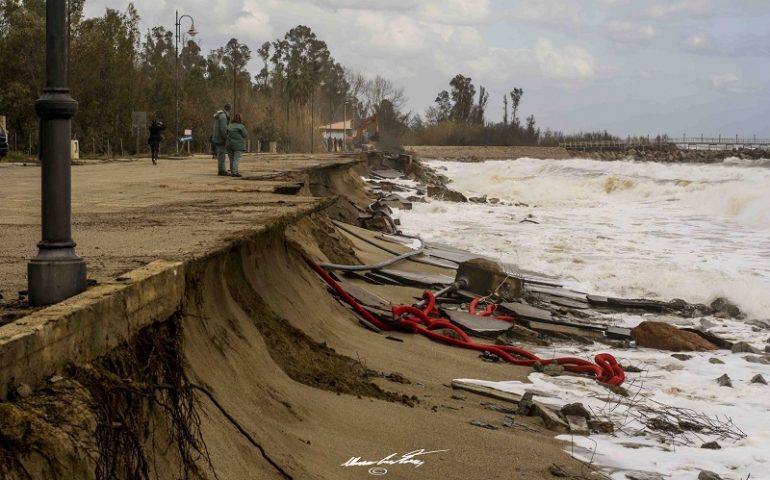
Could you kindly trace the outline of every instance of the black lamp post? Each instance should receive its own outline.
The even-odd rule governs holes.
[[[66,1],[47,0],[46,5],[46,82],[41,96],[34,105],[40,120],[41,199],[42,240],[38,243],[39,253],[28,264],[29,303],[34,306],[53,304],[84,291],[86,287],[86,263],[75,252],[76,245],[71,236],[71,119],[77,111],[78,104],[70,95],[68,84],[68,45]]]
[[[176,10],[175,33],[175,136],[176,154],[179,155],[179,114],[180,110],[179,89],[179,39],[181,35],[181,20],[186,17],[191,21],[191,28],[187,33],[193,37],[198,33],[195,29],[194,20],[190,15],[184,15],[180,16]]]

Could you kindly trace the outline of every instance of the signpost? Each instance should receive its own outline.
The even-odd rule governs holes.
[[[193,138],[191,129],[185,129],[184,131],[184,135],[179,137],[178,139],[178,143],[183,146],[179,149],[181,150],[186,142],[187,145],[188,153],[189,156],[190,152],[190,148],[191,150],[190,144]]]

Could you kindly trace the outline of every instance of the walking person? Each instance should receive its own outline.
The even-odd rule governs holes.
[[[228,176],[225,165],[226,147],[228,132],[228,126],[230,122],[230,117],[231,105],[227,102],[221,110],[217,111],[214,115],[213,131],[211,139],[213,146],[215,155],[217,159],[218,175],[223,176]]]
[[[155,119],[151,122],[149,129],[150,134],[148,139],[148,143],[150,147],[151,151],[151,158],[153,165],[157,165],[157,163],[159,152],[159,146],[162,140],[161,132],[165,130],[165,126],[162,121],[157,121],[159,120]]]
[[[231,176],[238,177],[242,176],[239,172],[239,164],[242,152],[246,151],[247,140],[248,136],[247,130],[243,122],[239,112],[233,115],[233,120],[228,127],[227,132],[227,138],[226,147],[230,162],[230,168]]]

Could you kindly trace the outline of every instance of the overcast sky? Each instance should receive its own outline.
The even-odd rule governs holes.
[[[770,0],[232,0],[192,0],[176,3],[160,0],[135,0],[144,30],[158,24],[174,31],[174,9],[194,17],[200,43],[205,52],[223,45],[234,36],[256,51],[263,42],[275,39],[297,24],[307,25],[328,45],[334,57],[345,66],[371,75],[382,74],[405,88],[408,99],[407,108],[421,115],[455,74],[462,73],[491,92],[486,119],[498,121],[502,118],[502,95],[517,86],[525,89],[518,117],[534,114],[539,126],[570,132],[603,129],[618,134],[725,135],[770,136]],[[86,15],[102,15],[106,6],[124,9],[128,1],[86,0]],[[261,66],[257,59],[249,68],[255,74]]]

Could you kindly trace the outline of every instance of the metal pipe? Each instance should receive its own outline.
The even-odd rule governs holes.
[[[41,228],[42,238],[38,245],[38,255],[28,263],[28,279],[29,303],[34,306],[53,304],[84,291],[86,287],[86,263],[75,252],[75,243],[71,237],[71,119],[77,111],[78,104],[70,95],[68,84],[68,47],[66,1],[46,1],[46,82],[41,97],[35,102],[35,109],[40,119],[41,201]]]

